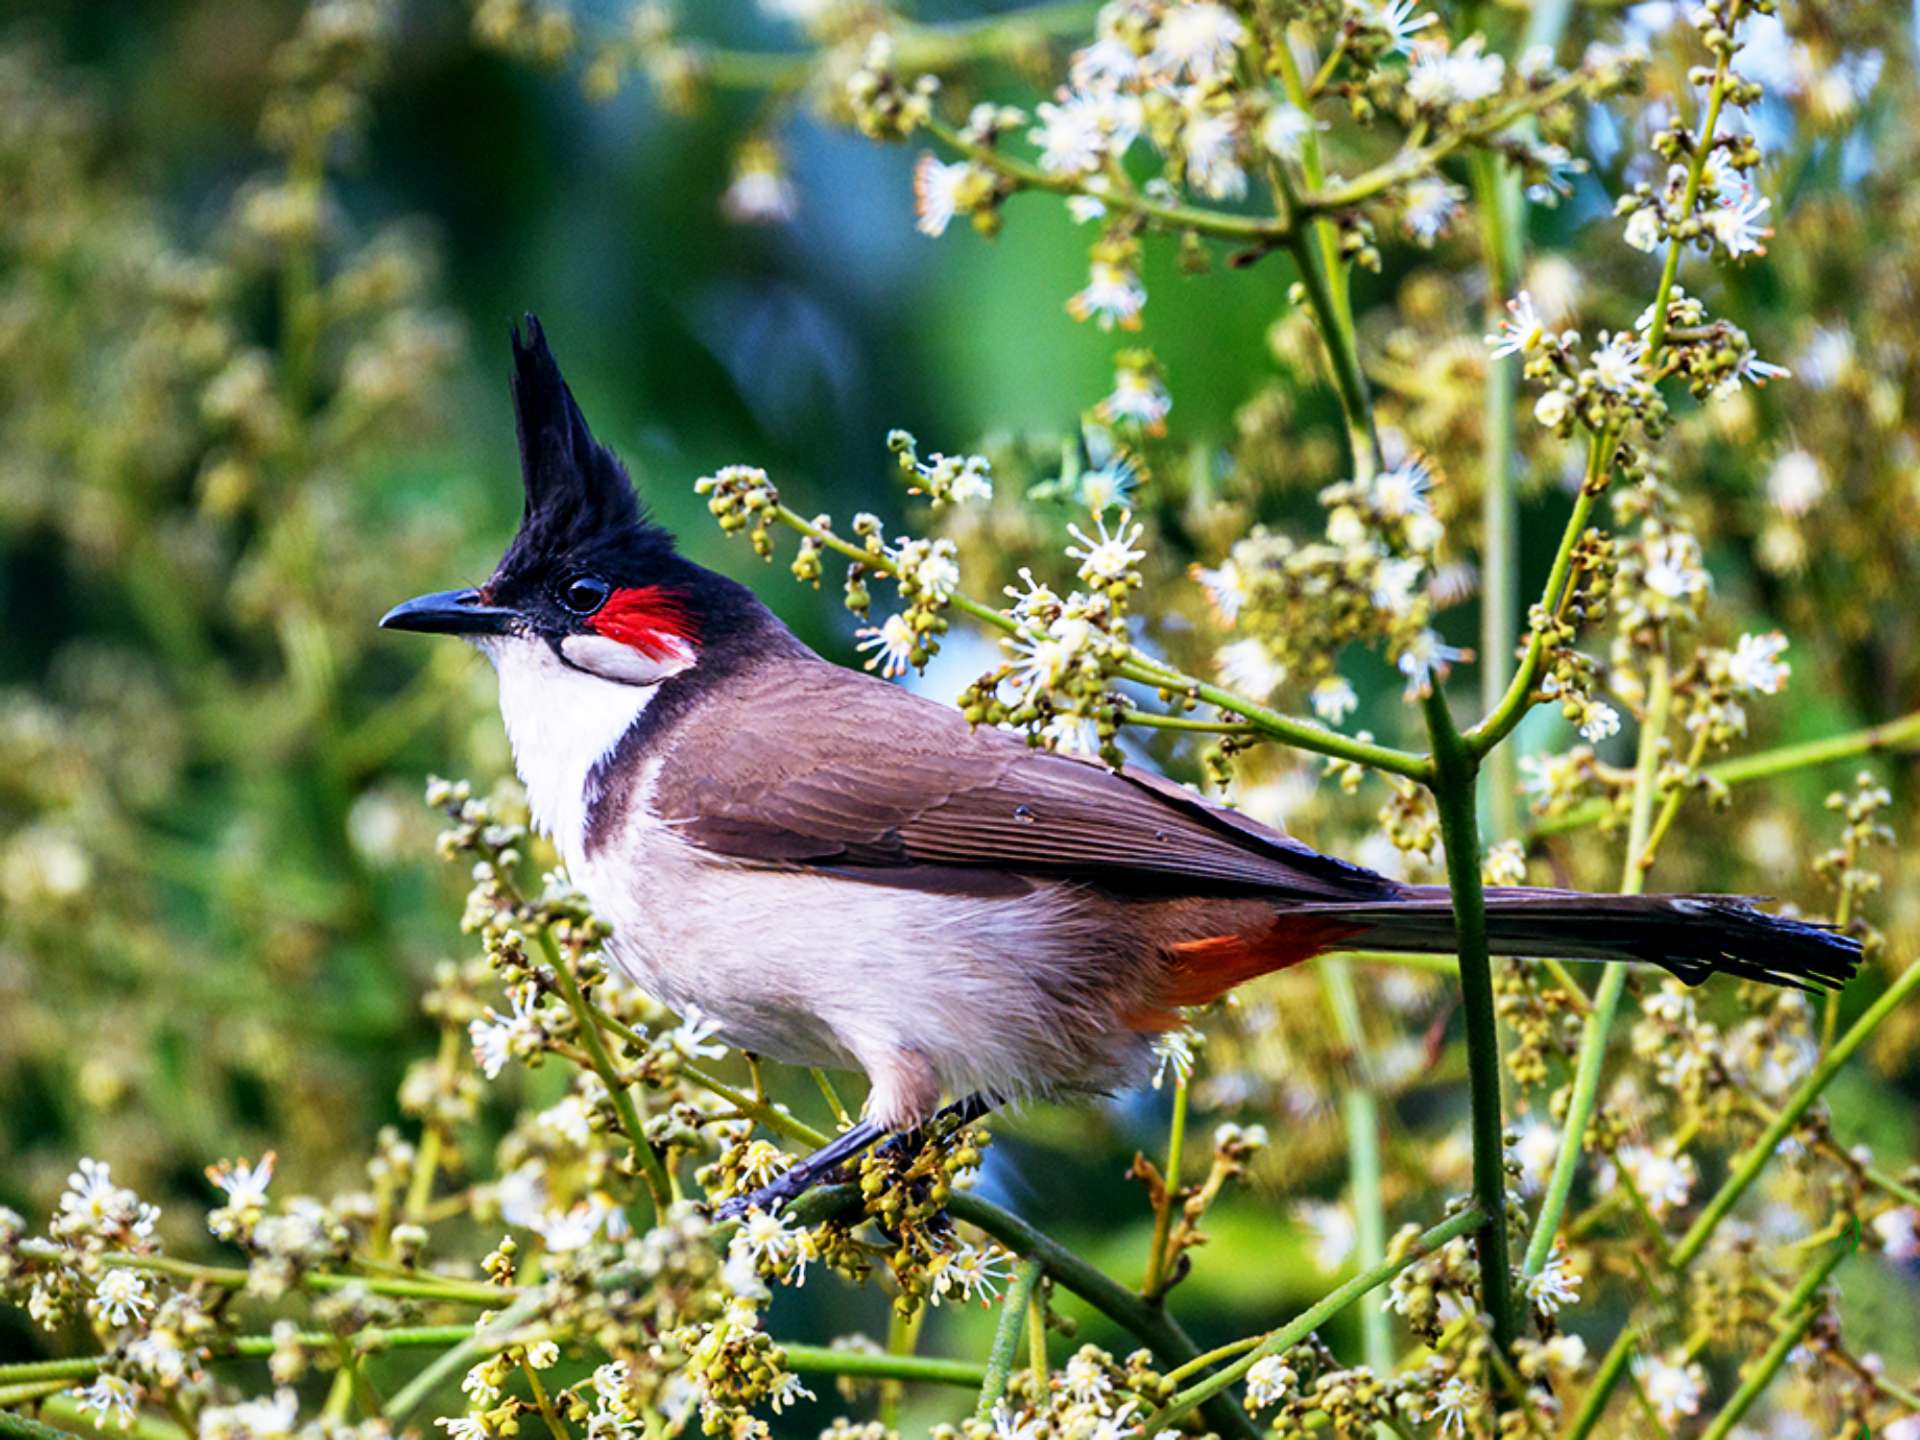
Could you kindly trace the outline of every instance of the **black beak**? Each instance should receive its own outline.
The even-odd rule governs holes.
[[[431,593],[414,598],[394,607],[379,621],[381,628],[456,635],[496,635],[506,633],[520,618],[515,610],[485,604],[479,590],[467,589]]]

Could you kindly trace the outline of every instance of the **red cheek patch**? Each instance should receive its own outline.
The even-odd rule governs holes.
[[[655,661],[691,660],[698,644],[697,628],[679,592],[658,585],[615,589],[587,623],[599,635],[626,645]]]

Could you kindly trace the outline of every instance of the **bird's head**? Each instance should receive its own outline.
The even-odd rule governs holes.
[[[506,646],[544,646],[564,666],[627,685],[653,685],[695,664],[700,648],[699,569],[677,556],[668,532],[647,521],[620,461],[594,438],[557,365],[538,320],[530,314],[512,336],[514,367],[512,386],[525,496],[522,523],[490,579],[478,588],[430,593],[396,606],[379,622],[384,628],[461,635],[496,653]]]

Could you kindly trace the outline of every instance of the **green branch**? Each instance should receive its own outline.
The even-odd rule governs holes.
[[[1452,900],[1469,1066],[1474,1194],[1485,1220],[1476,1237],[1483,1305],[1490,1318],[1491,1338],[1502,1357],[1510,1357],[1519,1331],[1519,1317],[1512,1292],[1507,1219],[1504,1132],[1501,1104],[1501,1068],[1476,808],[1478,760],[1455,725],[1438,685],[1431,687],[1424,704],[1437,773],[1431,789],[1438,807]]]
[[[1788,773],[1797,770],[1878,753],[1902,754],[1920,749],[1920,710],[1899,718],[1835,736],[1762,750],[1703,767],[1699,773],[1713,783],[1729,786]],[[1613,811],[1613,804],[1604,798],[1590,800],[1559,815],[1543,817],[1534,823],[1530,832],[1534,837],[1563,833],[1601,822]]]
[[[308,1272],[298,1275],[297,1287],[321,1293],[356,1288],[388,1296],[492,1307],[519,1294],[516,1290],[450,1278],[423,1276],[413,1278],[346,1272]],[[246,1268],[203,1265],[162,1256],[109,1251],[95,1258],[104,1267],[130,1269],[228,1290],[244,1290],[252,1275]],[[15,1254],[38,1263],[65,1264],[69,1251],[49,1241],[25,1240],[17,1244]]]
[[[987,1367],[972,1361],[914,1355],[874,1354],[779,1340],[778,1346],[785,1354],[785,1368],[799,1374],[820,1374],[862,1379],[889,1379],[901,1381],[934,1383],[966,1388],[980,1387],[987,1375]]]
[[[1255,732],[1299,748],[1417,779],[1425,779],[1431,771],[1427,757],[1346,736],[1316,723],[1284,715],[1213,684],[1158,663],[1135,651],[1117,665],[1115,673],[1126,680],[1189,697],[1243,717]],[[885,553],[875,553],[807,520],[782,502],[774,502],[768,514],[828,550],[890,576],[897,575],[897,564]],[[1018,635],[1026,633],[1012,617],[964,594],[956,593],[947,601],[951,608],[1003,633]]]
[[[1584,1024],[1573,1087],[1552,1174],[1528,1244],[1523,1273],[1538,1276],[1549,1260],[1584,1149],[1587,1127],[1596,1105],[1611,1028],[1625,985],[1628,966],[1615,964],[1605,968]],[[1656,654],[1651,661],[1649,700],[1640,724],[1632,811],[1620,893],[1640,894],[1649,868],[1645,863],[1654,796],[1657,789],[1661,743],[1666,731],[1672,697],[1670,669],[1665,654]]]
[[[1230,1365],[1180,1391],[1144,1421],[1141,1434],[1147,1438],[1170,1427],[1242,1379],[1255,1363],[1266,1356],[1279,1354],[1302,1341],[1351,1304],[1381,1286],[1440,1247],[1481,1226],[1486,1214],[1476,1206],[1452,1217],[1421,1234],[1406,1254],[1372,1267],[1337,1287],[1286,1325],[1266,1336],[1259,1345]]]
[[[981,1422],[988,1421],[1005,1393],[1031,1298],[1044,1270],[1043,1262],[1030,1256],[1020,1264],[1002,1303],[1000,1316],[982,1377],[974,1417]]]
[[[1816,1302],[1816,1294],[1842,1260],[1858,1247],[1849,1239],[1831,1246],[1827,1254],[1804,1275],[1780,1310],[1789,1319],[1768,1348],[1750,1370],[1739,1387],[1702,1436],[1702,1440],[1723,1440],[1769,1385],[1821,1313],[1824,1306]]]

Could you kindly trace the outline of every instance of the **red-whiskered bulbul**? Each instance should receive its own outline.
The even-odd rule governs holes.
[[[426,595],[394,608],[382,626],[467,636],[495,665],[507,733],[533,816],[611,932],[611,958],[663,1004],[709,1016],[731,1045],[793,1064],[864,1070],[870,1082],[864,1122],[756,1201],[775,1203],[887,1132],[918,1127],[948,1092],[980,1105],[1022,1097],[1108,1091],[1137,1081],[1149,1066],[1155,1036],[1238,985],[1339,945],[1451,953],[1455,920],[1446,888],[1404,884],[1331,856],[1157,777],[1032,748],[1014,733],[971,728],[958,711],[814,654],[745,587],[679,556],[669,535],[645,517],[620,462],[592,436],[535,319],[513,333],[513,395],[525,493],[522,523],[493,575],[481,588]],[[1693,984],[1716,972],[1798,987],[1843,984],[1858,963],[1859,943],[1826,927],[1766,914],[1733,897],[1599,894],[1498,886],[1485,893],[1492,947],[1498,954],[1654,963]]]

